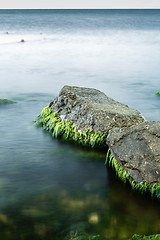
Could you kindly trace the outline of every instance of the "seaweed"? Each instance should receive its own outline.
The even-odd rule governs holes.
[[[90,146],[93,148],[99,148],[106,147],[106,143],[107,133],[103,133],[97,132],[92,133],[89,129],[82,131],[77,129],[72,123],[65,120],[63,122],[56,112],[52,112],[52,108],[48,106],[43,109],[36,122],[36,125],[42,125],[44,129],[50,132],[51,132],[52,136],[56,138],[61,138],[68,141],[73,141],[78,143],[84,146]],[[135,190],[139,190],[142,192],[150,192],[152,197],[155,196],[159,198],[160,198],[160,184],[156,183],[140,182],[136,182],[120,164],[114,157],[109,148],[107,154],[105,164],[107,164],[113,168],[114,168],[118,177],[125,183],[128,181],[133,189]]]
[[[105,238],[104,238],[98,234],[99,235],[90,235],[86,233],[81,233],[77,232],[73,233],[75,232],[72,233],[67,236],[66,236],[65,240],[105,240]]]
[[[149,192],[150,192],[152,197],[155,196],[158,198],[160,198],[160,184],[156,183],[140,182],[136,182],[128,173],[120,164],[114,157],[110,149],[108,149],[108,152],[107,152],[105,164],[107,164],[112,167],[115,171],[118,177],[125,183],[128,181],[130,184],[133,190],[138,190],[144,193]]]
[[[149,239],[156,240],[160,240],[160,234],[146,236],[135,234],[134,234],[130,240],[151,240]]]
[[[14,101],[6,99],[0,99],[0,105],[9,104],[11,104],[16,103]]]
[[[44,129],[50,132],[51,132],[52,136],[56,138],[61,138],[65,140],[78,142],[80,144],[84,146],[91,146],[93,149],[94,147],[101,148],[106,147],[106,142],[107,134],[98,132],[92,133],[89,129],[82,131],[77,129],[71,122],[67,122],[65,119],[63,122],[56,112],[52,112],[52,108],[48,106],[43,109],[36,122],[36,126],[42,125]]]

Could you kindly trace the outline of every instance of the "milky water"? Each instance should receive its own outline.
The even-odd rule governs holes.
[[[58,93],[63,85],[72,85],[97,88],[109,96],[138,110],[144,115],[147,120],[160,120],[160,98],[154,94],[159,91],[160,61],[160,10],[154,10],[61,10],[0,10],[0,98],[7,98],[16,102],[10,105],[0,105],[0,227],[2,239],[62,239],[71,232],[81,231],[93,234],[100,234],[108,239],[129,239],[133,233],[147,234],[160,233],[159,204],[156,200],[152,200],[148,197],[132,192],[129,186],[124,185],[115,178],[114,173],[104,166],[105,153],[95,151],[68,144],[54,139],[40,128],[36,128],[33,122],[43,107],[47,105]]]

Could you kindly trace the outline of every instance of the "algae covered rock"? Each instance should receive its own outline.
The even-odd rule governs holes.
[[[155,191],[158,197],[160,197],[160,121],[153,121],[149,122],[145,122],[138,125],[132,126],[128,128],[112,129],[107,137],[107,143],[111,151],[111,154],[108,154],[108,161],[112,162],[112,164],[116,169],[117,172],[121,172],[120,175],[123,179],[127,178],[133,186],[133,187],[151,191],[152,195]]]
[[[83,131],[88,129],[92,132],[108,133],[109,130],[116,127],[128,127],[134,124],[138,124],[144,121],[144,117],[136,110],[131,109],[127,106],[112,99],[108,97],[103,93],[98,90],[91,88],[74,87],[70,86],[64,86],[61,90],[58,97],[54,101],[50,103],[53,112],[57,112],[60,117],[61,117],[62,121],[65,120],[70,122],[79,129]]]
[[[100,147],[106,146],[106,138],[109,130],[116,127],[126,127],[130,126],[134,124],[138,124],[144,121],[144,119],[140,113],[136,110],[131,109],[127,106],[123,104],[119,103],[108,97],[103,93],[98,90],[90,88],[74,87],[68,86],[64,86],[60,92],[58,97],[55,98],[47,107],[43,109],[39,117],[39,121],[38,122],[42,124],[43,128],[51,132],[54,137],[61,137],[66,140],[70,140],[75,141],[84,145],[89,145],[93,147]]]
[[[85,233],[81,233],[75,232],[77,233],[72,233],[65,238],[65,240],[105,240],[105,238],[101,237],[103,236],[97,235],[90,235]]]
[[[6,99],[0,99],[0,105],[10,104],[15,103],[14,101]]]
[[[58,113],[62,120],[66,119],[68,121],[74,124],[77,128],[83,131],[88,129],[93,132],[98,132],[107,133],[111,129],[117,127],[128,127],[134,124],[138,124],[144,121],[144,119],[140,113],[136,110],[132,109],[127,106],[112,99],[108,97],[103,93],[98,90],[91,88],[74,87],[70,86],[64,86],[60,92],[59,95],[50,105],[53,111]]]
[[[52,135],[52,136],[57,138],[61,138],[68,141],[74,141],[83,145],[86,146],[96,147],[101,148],[106,147],[106,140],[107,134],[98,132],[94,132],[94,133],[87,129],[87,130],[82,131],[77,129],[71,122],[67,122],[66,120],[62,121],[62,119],[58,116],[57,112],[53,112],[51,108],[52,107],[46,106],[42,111],[38,118],[38,120],[36,123],[37,126],[41,124],[45,130],[49,131]]]

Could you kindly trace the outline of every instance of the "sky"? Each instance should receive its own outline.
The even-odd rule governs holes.
[[[156,9],[160,9],[160,0],[5,0],[0,2],[0,9],[151,9],[149,8]]]

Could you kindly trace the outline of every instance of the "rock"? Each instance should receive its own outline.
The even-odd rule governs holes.
[[[62,95],[58,97],[58,102],[64,102],[64,99]]]
[[[64,104],[67,105],[68,101],[68,99],[66,97],[64,100]]]
[[[14,101],[6,99],[0,99],[0,105],[12,104],[15,103]]]
[[[64,102],[57,102],[56,106],[59,108],[65,105]]]
[[[72,114],[71,117],[72,122],[73,121],[77,121],[77,117],[76,114]]]
[[[60,115],[61,120],[63,123],[66,118],[66,115]]]
[[[54,101],[51,101],[49,105],[50,108],[54,103]]]
[[[61,110],[61,115],[65,115],[68,114],[68,109],[67,108],[63,108],[62,112]]]
[[[71,112],[67,114],[66,121],[73,123],[76,128],[82,131],[92,128],[92,132],[98,132],[107,133],[110,129],[118,127],[129,127],[133,125],[141,123],[145,121],[144,117],[136,110],[132,109],[127,106],[112,99],[108,97],[103,93],[98,90],[90,88],[75,87],[69,86],[64,86],[61,90],[58,97],[58,102],[57,99],[52,102],[56,103],[52,105],[52,110],[57,112],[57,108],[62,108],[60,109],[68,108]]]
[[[58,99],[57,97],[56,97],[53,102],[55,105],[57,103]]]
[[[115,158],[119,163],[129,174],[137,183],[144,182],[153,184],[155,183],[160,184],[160,121],[154,121],[150,122],[145,122],[138,125],[133,126],[126,128],[114,129],[110,130],[107,139],[107,143],[112,152],[112,153]]]
[[[94,119],[91,119],[90,124],[90,125],[94,125]]]
[[[138,111],[131,108],[108,97],[103,93],[98,90],[90,88],[73,87],[69,86],[64,86],[60,92],[58,97],[42,110],[42,111],[36,124],[42,124],[43,128],[50,131],[54,137],[60,137],[66,140],[76,141],[84,146],[99,147],[106,147],[106,142],[109,147],[109,150],[107,154],[106,161],[112,164],[120,178],[125,182],[128,180],[134,189],[139,189],[142,191],[150,191],[153,197],[154,193],[160,199],[160,122],[147,122],[142,115]]]
[[[59,113],[63,110],[60,108],[59,109],[58,108],[56,112]]]
[[[105,240],[107,239],[99,235],[90,235],[84,232],[81,231],[79,232],[78,233],[79,229],[78,228],[76,232],[72,231],[70,231],[72,232],[63,239],[66,240]]]

